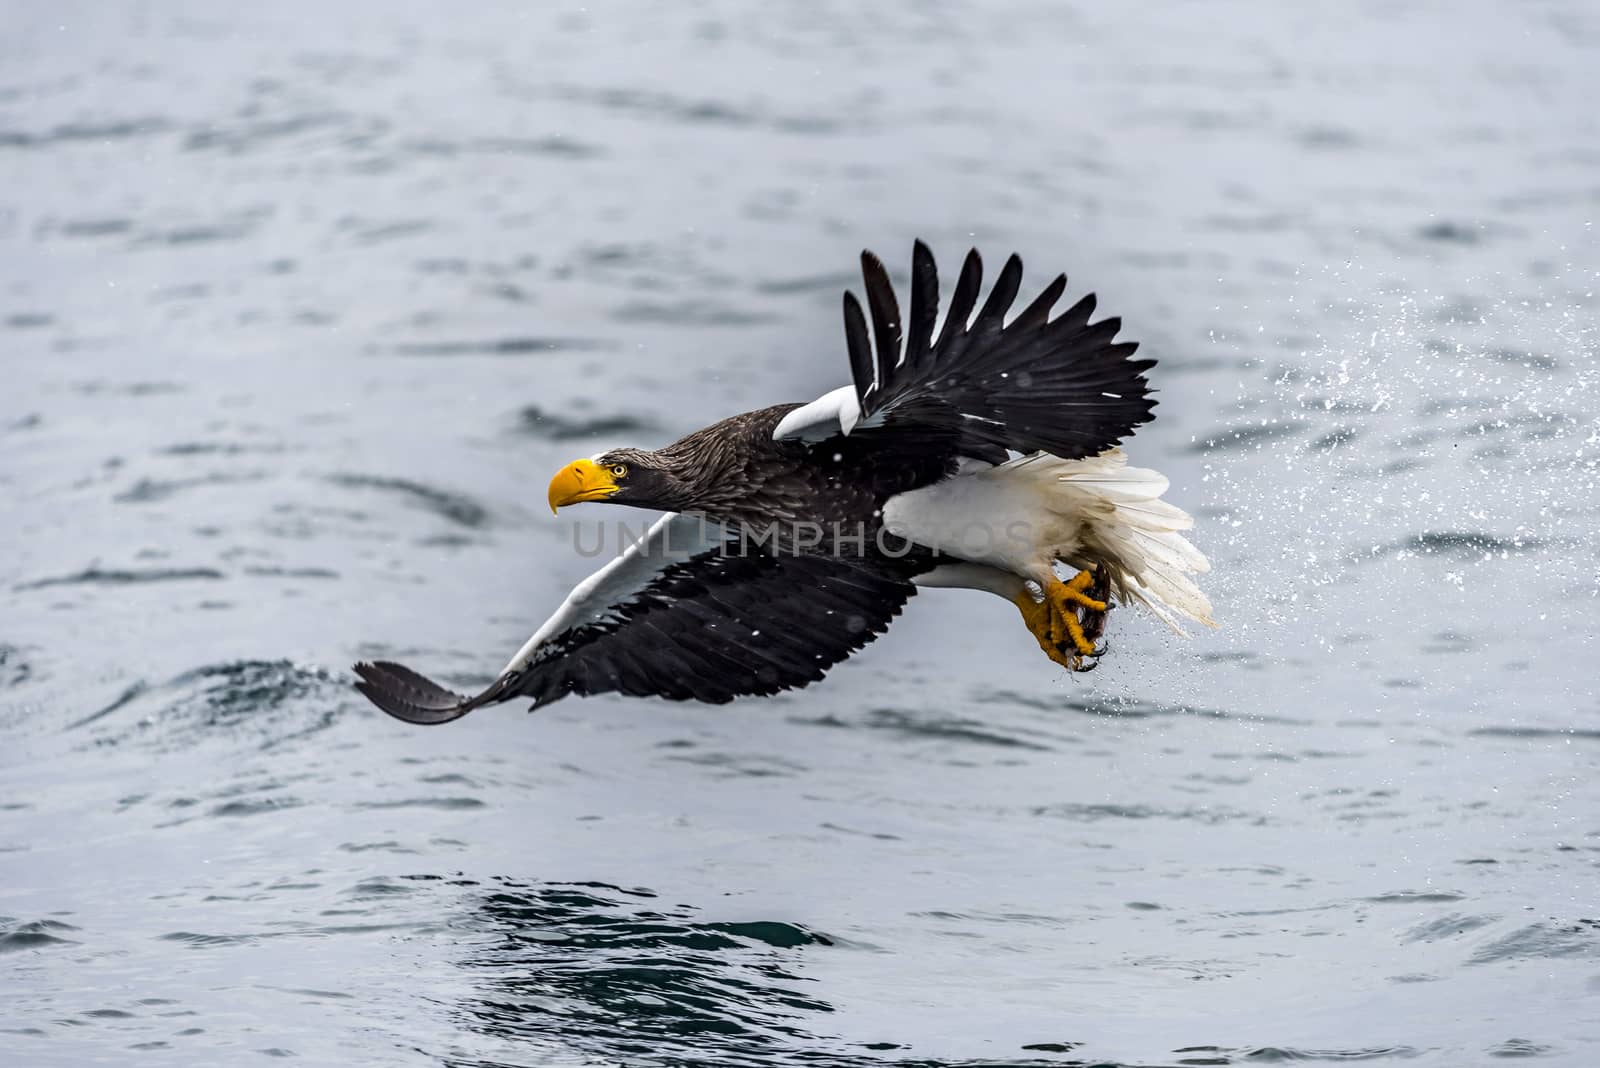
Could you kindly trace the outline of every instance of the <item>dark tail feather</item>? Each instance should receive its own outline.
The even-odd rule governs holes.
[[[353,667],[361,680],[354,686],[379,708],[390,715],[407,723],[425,725],[446,723],[463,716],[480,702],[450,691],[408,668],[394,662],[379,661],[358,663]]]

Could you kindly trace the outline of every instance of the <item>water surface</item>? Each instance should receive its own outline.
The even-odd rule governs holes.
[[[1286,6],[1226,1],[1110,10],[1052,4],[478,5],[448,17],[420,6],[295,3],[254,8],[13,4],[0,37],[0,598],[0,1026],[15,1064],[206,1064],[283,1057],[311,1064],[1242,1064],[1315,1061],[1592,1064],[1600,1047],[1600,587],[1596,233],[1600,21],[1583,2]],[[1131,451],[1173,477],[1172,499],[1196,513],[1222,630],[1182,643],[1131,611],[1115,613],[1102,669],[1069,679],[1045,661],[1008,606],[960,591],[919,596],[891,633],[812,690],[725,708],[571,699],[529,718],[513,704],[431,731],[391,722],[350,689],[351,660],[392,656],[465,688],[486,681],[589,567],[542,498],[557,465],[613,444],[656,445],[730,412],[813,396],[844,381],[837,299],[865,245],[902,274],[917,235],[953,270],[967,246],[1025,256],[1030,292],[1063,269],[1156,358],[1162,405]]]

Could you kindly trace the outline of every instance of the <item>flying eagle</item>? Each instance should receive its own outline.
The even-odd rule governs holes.
[[[1112,601],[1141,603],[1180,633],[1184,617],[1212,627],[1210,603],[1189,577],[1210,565],[1182,535],[1193,519],[1161,498],[1169,482],[1156,471],[1129,467],[1118,443],[1154,416],[1146,374],[1156,361],[1132,359],[1137,343],[1115,341],[1120,319],[1089,320],[1096,303],[1092,293],[1052,320],[1049,314],[1067,286],[1064,274],[1014,316],[1023,264],[1012,255],[980,308],[982,262],[975,249],[965,259],[941,325],[935,259],[920,240],[913,248],[909,311],[903,318],[888,273],[876,255],[862,252],[866,308],[848,291],[842,306],[852,383],[806,404],[783,404],[727,418],[654,451],[620,447],[562,467],[548,486],[551,509],[592,500],[667,512],[630,548],[579,584],[484,691],[461,696],[392,661],[359,662],[357,688],[383,711],[412,724],[447,723],[480,706],[528,697],[535,709],[570,694],[616,693],[718,703],[807,685],[882,633],[920,586],[986,590],[1012,601],[1045,654],[1068,670],[1089,670],[1105,649],[1095,644]]]

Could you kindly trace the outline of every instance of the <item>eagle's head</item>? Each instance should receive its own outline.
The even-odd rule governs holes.
[[[656,453],[638,449],[619,448],[570,463],[559,470],[549,484],[548,500],[553,512],[564,506],[591,501],[603,501],[649,508],[671,509],[673,479]]]

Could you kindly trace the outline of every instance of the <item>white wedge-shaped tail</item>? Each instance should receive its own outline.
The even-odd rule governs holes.
[[[1211,604],[1190,576],[1210,570],[1207,558],[1180,533],[1193,527],[1193,517],[1161,498],[1169,479],[1153,470],[1128,466],[1124,452],[1115,448],[1089,458],[1069,460],[1038,452],[997,466],[973,464],[945,481],[892,498],[883,509],[888,531],[961,561],[1015,577],[1011,584],[986,571],[984,581],[974,581],[972,568],[941,569],[926,585],[968,585],[1009,596],[1021,581],[1045,582],[1058,562],[1074,569],[1107,569],[1112,593],[1120,602],[1140,602],[1181,635],[1184,619],[1215,628]]]
[[[1085,515],[1080,553],[1110,568],[1111,588],[1120,599],[1141,602],[1179,634],[1185,634],[1180,620],[1185,619],[1216,628],[1210,602],[1190,576],[1211,570],[1207,558],[1181,534],[1194,525],[1191,515],[1161,498],[1170,481],[1155,470],[1128,466],[1125,454],[1116,448],[1091,458],[1065,462],[1048,456],[1030,460],[1049,469],[1059,486],[1057,493],[1067,511]]]

